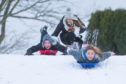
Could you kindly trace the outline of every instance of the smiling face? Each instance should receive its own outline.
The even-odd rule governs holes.
[[[74,21],[71,19],[66,19],[66,23],[70,28],[73,24],[71,23]]]
[[[91,49],[90,49],[86,51],[85,54],[88,59],[89,60],[93,60],[93,59],[95,55],[95,51]]]
[[[51,48],[51,44],[49,40],[45,40],[44,42],[44,46],[46,49],[50,49]]]

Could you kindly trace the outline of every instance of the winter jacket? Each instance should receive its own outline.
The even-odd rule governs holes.
[[[72,55],[76,60],[78,63],[97,63],[103,61],[109,57],[111,56],[111,52],[104,52],[103,54],[104,58],[99,57],[98,54],[95,55],[93,59],[94,60],[90,60],[92,61],[85,59],[87,58],[84,58],[82,54],[83,52],[83,50],[82,50],[72,49],[74,50],[69,50],[68,54]],[[85,53],[85,52],[84,51],[84,53]]]
[[[52,36],[58,36],[60,32],[62,31],[62,33],[65,33],[68,32],[68,29],[66,28],[66,25],[64,21],[65,18],[65,16],[62,17],[62,18],[57,26],[56,29],[52,35]],[[80,28],[80,33],[83,33],[85,31],[86,28],[85,28],[85,25],[84,24],[81,25],[84,27],[84,28]],[[77,21],[74,21],[74,23],[77,27],[79,27],[78,22]],[[79,20],[80,20],[80,19]],[[83,30],[84,29],[84,30]],[[83,32],[82,31],[83,31]]]
[[[27,50],[26,56],[27,55],[31,55],[35,52],[40,51],[40,54],[43,55],[54,55],[58,52],[56,51],[60,51],[64,53],[62,54],[67,54],[66,51],[66,47],[62,46],[63,45],[58,44],[51,46],[52,47],[48,50],[42,47],[41,43],[37,44],[39,45],[33,46]]]
[[[61,45],[57,42],[54,44],[54,41],[50,35],[48,35],[47,31],[42,31],[41,34],[41,39],[39,44],[35,46],[33,46],[27,50],[26,55],[32,55],[34,52],[39,51],[40,51],[40,54],[43,55],[56,55],[57,51],[59,51],[63,52],[64,55],[67,54],[67,50],[66,52],[67,48]],[[46,49],[44,46],[44,42],[45,40],[49,40],[51,44],[51,48],[50,49]]]
[[[77,42],[79,42],[81,44],[84,42],[80,39],[82,38],[76,37],[76,36],[74,32],[70,32],[65,29],[65,26],[63,22],[64,17],[63,17],[58,25],[52,35],[52,36],[56,36],[57,37],[60,33],[60,38],[63,43],[67,45],[71,45],[74,41]]]

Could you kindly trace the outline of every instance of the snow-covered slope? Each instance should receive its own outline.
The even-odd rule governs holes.
[[[125,81],[126,75],[126,56],[115,56],[111,57],[105,61],[100,64],[100,66],[92,69],[84,69],[78,64],[76,62],[72,56],[59,56],[61,55],[55,56],[32,56],[14,55],[0,55],[0,84],[126,84],[126,79]]]

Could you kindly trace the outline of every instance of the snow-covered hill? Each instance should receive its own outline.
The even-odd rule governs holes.
[[[115,56],[111,57],[105,61],[99,64],[101,65],[97,67],[92,69],[84,69],[78,64],[76,62],[72,56],[59,56],[61,55],[55,56],[32,56],[14,55],[0,55],[0,84],[126,84],[126,79],[125,81],[126,75],[126,56]]]

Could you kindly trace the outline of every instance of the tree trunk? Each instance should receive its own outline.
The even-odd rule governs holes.
[[[1,44],[5,36],[5,31],[6,21],[2,24],[1,31],[0,40],[0,44]]]

